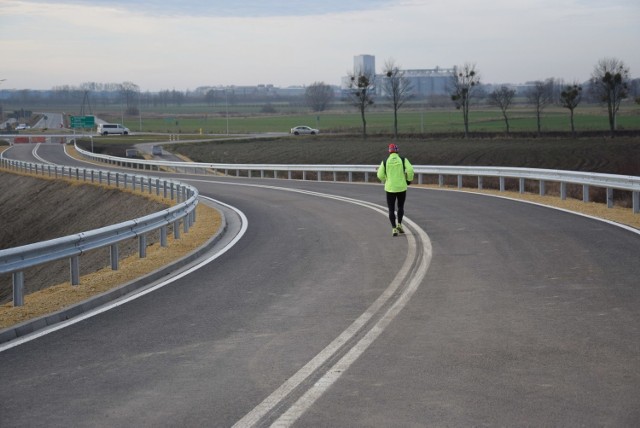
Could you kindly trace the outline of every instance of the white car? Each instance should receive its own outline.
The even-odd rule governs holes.
[[[20,124],[14,129],[19,130],[23,130],[30,129],[30,126],[29,126],[25,124]]]
[[[290,133],[295,135],[306,134],[315,135],[319,133],[318,129],[311,128],[307,126],[296,126],[290,130]]]
[[[100,135],[106,136],[110,134],[116,134],[127,135],[131,132],[129,129],[120,124],[113,124],[105,123],[103,124],[99,124],[97,128],[97,133]]]

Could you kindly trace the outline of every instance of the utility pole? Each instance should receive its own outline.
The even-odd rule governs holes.
[[[83,100],[80,111],[80,116],[90,115],[94,115],[93,114],[89,98],[89,91],[84,91],[84,95]]]
[[[4,118],[4,111],[2,105],[0,105],[0,122],[3,122]],[[0,79],[0,84],[5,81],[7,80],[5,79]]]

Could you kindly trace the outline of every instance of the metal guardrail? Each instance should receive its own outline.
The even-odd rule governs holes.
[[[176,239],[180,237],[180,221],[186,234],[196,220],[195,209],[198,203],[198,190],[194,187],[173,180],[116,172],[24,162],[1,158],[0,167],[10,171],[46,176],[54,178],[67,178],[75,180],[106,185],[124,189],[130,188],[135,191],[152,193],[154,189],[156,194],[177,202],[172,207],[143,217],[82,233],[7,249],[0,251],[0,274],[12,274],[13,296],[14,307],[24,305],[24,271],[31,267],[63,259],[70,259],[70,276],[72,285],[79,285],[79,256],[91,250],[110,247],[111,268],[116,271],[119,267],[119,257],[118,244],[128,239],[138,238],[138,251],[140,259],[146,257],[147,234],[160,230],[160,245],[165,248],[168,244],[167,236],[168,226],[173,224],[173,232]]]
[[[606,189],[608,207],[613,207],[614,201],[613,190],[631,192],[633,213],[640,214],[640,177],[609,174],[530,168],[445,166],[414,165],[417,183],[424,184],[426,176],[437,176],[439,185],[443,187],[447,176],[456,176],[458,188],[463,188],[463,177],[477,177],[477,189],[483,189],[484,178],[498,178],[500,191],[505,191],[507,179],[517,179],[519,192],[524,194],[526,181],[538,181],[539,195],[546,195],[547,183],[559,183],[561,200],[567,199],[567,184],[582,185],[583,202],[589,202],[589,188],[593,187]],[[314,173],[317,181],[336,181],[343,176],[346,181],[354,181],[354,174],[360,175],[365,183],[376,179],[377,165],[292,165],[270,164],[225,164],[132,159],[91,153],[76,146],[77,151],[89,159],[119,166],[143,169],[158,169],[162,168],[184,173],[220,173],[239,176],[244,172],[247,177],[252,177],[254,172],[258,172],[260,178],[284,178],[281,173],[286,172],[286,179],[292,179],[295,173],[306,181],[308,173]]]

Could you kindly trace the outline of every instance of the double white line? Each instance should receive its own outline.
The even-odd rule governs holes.
[[[285,382],[244,417],[234,424],[234,427],[252,427],[261,424],[268,415],[282,404],[292,392],[298,388],[312,375],[319,376],[318,380],[303,393],[271,426],[289,427],[326,392],[340,377],[364,352],[385,329],[406,305],[426,275],[432,256],[432,249],[429,237],[416,223],[405,217],[403,223],[413,233],[407,233],[408,251],[404,264],[394,279],[378,299],[345,330],[302,368]],[[248,186],[295,192],[342,201],[366,207],[387,216],[387,208],[364,201],[304,190],[262,185],[216,182],[220,184]],[[340,352],[345,353],[337,362],[322,374],[317,372]],[[363,336],[346,351],[342,348],[358,334]],[[391,302],[392,297],[400,289],[400,294]],[[371,322],[375,316],[379,316],[377,321]]]

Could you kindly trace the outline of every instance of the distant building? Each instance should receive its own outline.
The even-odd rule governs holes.
[[[443,95],[448,94],[447,86],[453,72],[453,68],[448,69],[437,67],[433,69],[421,69],[403,70],[403,77],[407,79],[411,85],[411,95],[425,97],[437,95]],[[381,74],[376,76],[377,86],[376,94],[380,95],[385,95],[383,82],[387,79],[386,75]]]
[[[358,55],[353,57],[353,76],[364,75],[375,76],[375,56],[371,55]],[[351,76],[344,76],[341,80],[341,89],[345,90],[349,88],[351,84]]]
[[[453,68],[444,68],[436,67],[432,69],[417,69],[403,70],[405,76],[411,83],[411,94],[414,96],[426,97],[436,95],[445,95],[448,93],[447,88],[447,83],[450,77],[453,72]],[[375,74],[375,56],[371,55],[359,55],[354,57],[353,73],[356,75],[362,74],[375,75],[376,95],[384,95],[384,85],[381,83],[387,78],[384,74]],[[341,79],[341,86],[342,90],[347,90],[351,84],[350,76],[346,76]]]
[[[367,75],[375,75],[375,56],[371,55],[358,55],[354,57],[354,75],[358,75],[362,74]]]

